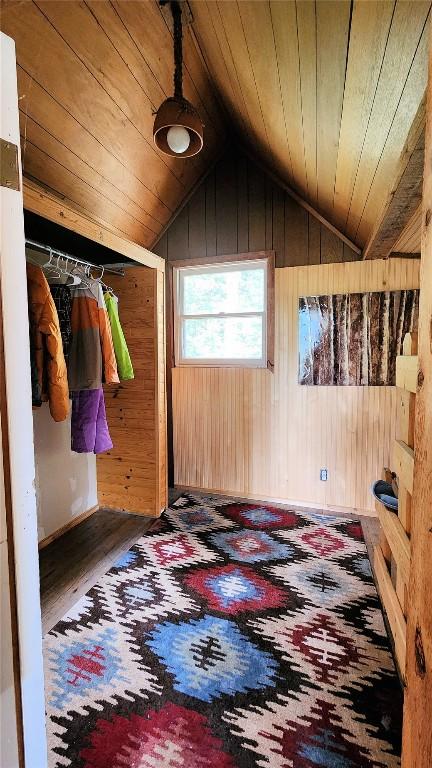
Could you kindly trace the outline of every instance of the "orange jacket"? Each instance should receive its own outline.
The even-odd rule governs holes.
[[[27,282],[31,344],[36,370],[38,388],[42,394],[42,399],[49,401],[50,413],[56,422],[64,421],[69,413],[69,395],[66,365],[65,361],[57,311],[46,279],[41,269],[27,262]]]

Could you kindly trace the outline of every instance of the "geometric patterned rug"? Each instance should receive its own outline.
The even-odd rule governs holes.
[[[293,511],[217,497],[188,494],[179,498],[149,530],[44,638],[49,767],[96,768],[391,768],[400,764],[402,697],[359,523],[350,519]]]

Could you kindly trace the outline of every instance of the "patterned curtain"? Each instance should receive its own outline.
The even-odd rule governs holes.
[[[299,297],[299,383],[305,385],[367,385],[374,386],[395,385],[396,357],[402,353],[402,346],[405,333],[417,331],[419,290],[405,290],[403,291],[358,293],[308,297]]]

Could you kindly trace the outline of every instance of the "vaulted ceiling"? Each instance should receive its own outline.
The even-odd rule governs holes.
[[[322,0],[189,2],[191,22],[184,30],[184,94],[199,108],[205,124],[205,150],[190,160],[168,158],[157,150],[152,141],[153,112],[172,91],[172,38],[167,10],[161,10],[157,0],[133,1],[11,0],[2,3],[1,29],[16,40],[24,174],[45,185],[86,215],[136,242],[151,247],[196,183],[223,151],[230,133],[275,176],[293,189],[359,246],[364,246],[395,183],[413,124],[422,128],[427,71],[428,20],[431,3],[420,0]]]
[[[352,3],[327,0],[314,2],[204,2],[193,0],[194,29],[215,81],[239,133],[278,174],[358,245],[364,245],[394,180],[400,155],[424,95],[427,79],[427,59],[429,2],[357,1]]]
[[[24,174],[44,184],[92,218],[108,224],[113,231],[149,248],[191,188],[204,173],[224,142],[225,130],[214,87],[190,36],[186,36],[184,52],[184,94],[199,108],[206,126],[205,151],[188,161],[171,158],[158,151],[153,142],[152,131],[155,110],[173,90],[172,35],[156,0],[149,2],[49,1],[12,0],[2,3],[1,29],[16,40],[22,154]]]

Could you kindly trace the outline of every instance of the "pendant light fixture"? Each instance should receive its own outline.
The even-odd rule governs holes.
[[[190,157],[198,153],[203,148],[203,124],[197,111],[191,103],[183,96],[182,79],[182,14],[181,3],[176,0],[170,2],[174,31],[174,96],[165,100],[157,111],[153,131],[153,137],[156,145],[163,153],[176,157]],[[161,5],[166,4],[161,0]]]

